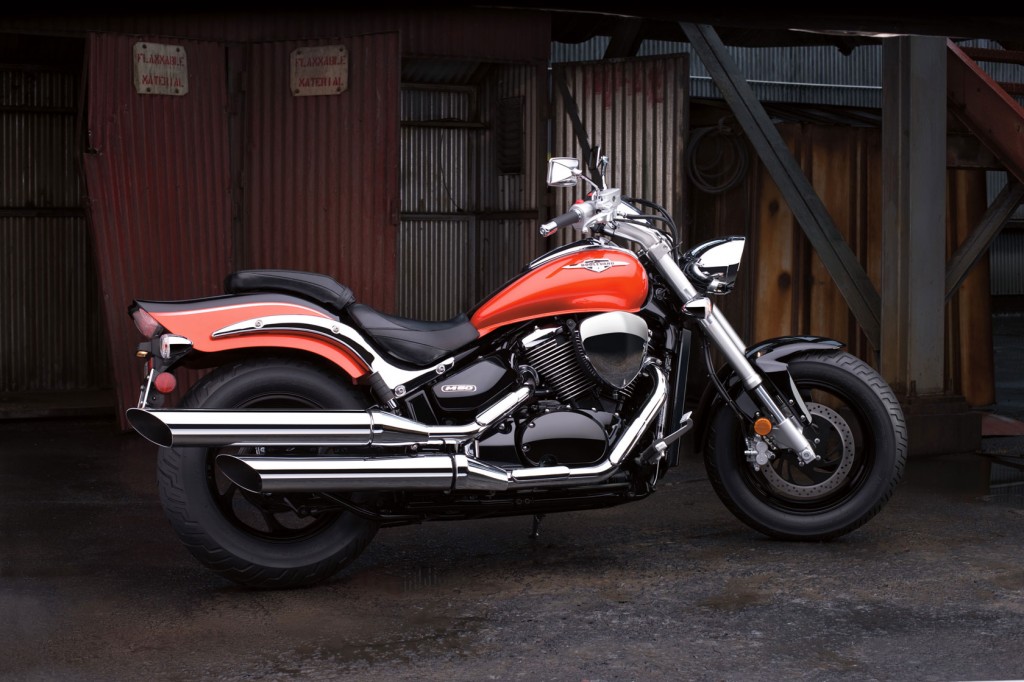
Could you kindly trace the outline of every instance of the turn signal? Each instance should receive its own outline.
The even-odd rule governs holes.
[[[767,436],[772,430],[772,424],[769,419],[762,417],[755,420],[753,427],[756,434],[763,437]]]

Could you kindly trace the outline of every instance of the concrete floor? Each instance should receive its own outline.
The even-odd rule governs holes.
[[[266,593],[239,590],[198,565],[173,535],[157,502],[153,447],[133,434],[115,433],[104,420],[4,423],[0,460],[0,680],[852,680],[1002,680],[1024,678],[1024,507],[990,495],[988,459],[974,454],[910,461],[906,479],[882,514],[850,536],[830,543],[796,544],[768,541],[739,524],[717,500],[697,460],[689,459],[646,501],[613,509],[548,516],[538,540],[528,539],[529,518],[439,523],[383,530],[359,560],[328,583],[306,590]]]
[[[382,530],[361,558],[330,582],[307,590],[268,593],[240,590],[201,567],[179,542],[164,518],[156,495],[155,448],[134,434],[120,433],[107,417],[0,421],[0,680],[37,681],[184,680],[772,680],[934,680],[939,682],[1024,679],[1024,496],[1020,495],[1023,437],[986,438],[982,452],[910,459],[905,480],[881,515],[851,535],[830,543],[798,544],[768,541],[736,521],[716,498],[698,460],[689,458],[671,473],[655,495],[634,505],[547,517],[539,540],[528,539],[529,518],[442,523]],[[997,333],[997,363],[1024,361],[1016,319]],[[1015,418],[1024,415],[1023,385],[1002,381],[995,410]]]

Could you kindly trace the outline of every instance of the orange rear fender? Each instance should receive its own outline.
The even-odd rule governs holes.
[[[328,312],[303,300],[281,295],[252,295],[170,302],[136,301],[138,305],[147,311],[169,332],[189,339],[197,352],[212,353],[257,348],[284,348],[308,352],[322,357],[340,368],[355,379],[369,373],[372,357],[360,343],[344,333],[349,328]]]

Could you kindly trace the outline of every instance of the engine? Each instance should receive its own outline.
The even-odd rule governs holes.
[[[498,398],[513,387],[519,372],[535,373],[538,385],[536,400],[479,443],[479,457],[484,460],[527,466],[585,466],[597,463],[605,456],[610,442],[622,424],[629,421],[628,405],[647,354],[649,332],[643,318],[627,312],[606,312],[534,329],[518,339],[513,352],[515,367],[498,355],[485,358],[433,386],[433,399],[445,414],[475,413],[490,400]]]
[[[649,332],[647,324],[642,318],[626,312],[610,312],[585,318],[577,324],[575,320],[569,320],[565,325],[540,328],[524,337],[521,342],[527,362],[536,370],[541,378],[555,390],[558,398],[567,404],[594,388],[616,391],[628,389],[640,372],[647,352]]]

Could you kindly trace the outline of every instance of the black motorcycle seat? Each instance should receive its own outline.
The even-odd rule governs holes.
[[[446,321],[421,321],[384,314],[364,304],[352,304],[346,311],[353,321],[394,358],[418,366],[426,365],[436,361],[478,338],[478,332],[464,313]]]
[[[279,269],[240,270],[231,274],[225,279],[225,292],[235,294],[254,292],[271,292],[295,295],[317,303],[332,312],[339,314],[349,306],[355,302],[355,296],[351,289],[327,275],[302,271]]]

